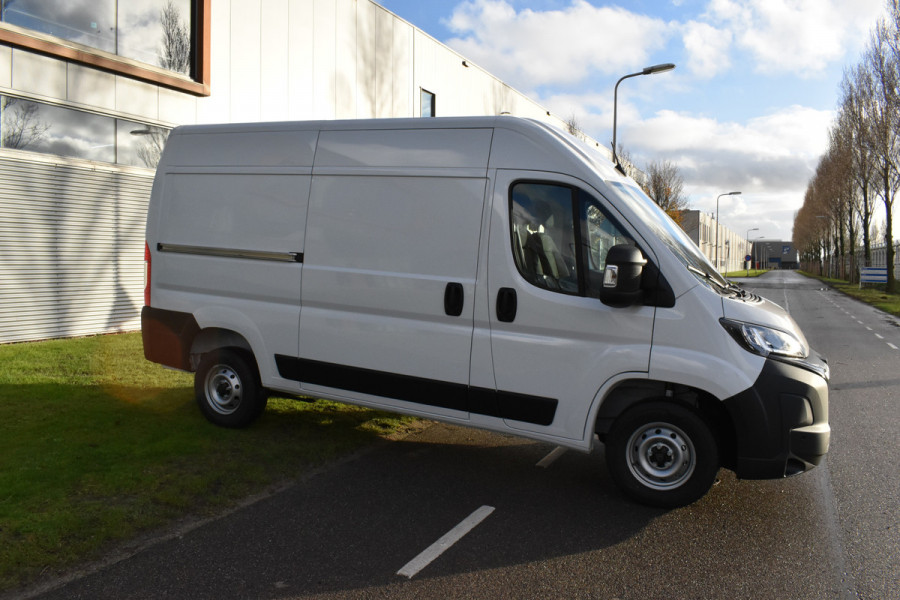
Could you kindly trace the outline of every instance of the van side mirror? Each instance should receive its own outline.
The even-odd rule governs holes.
[[[640,250],[635,245],[625,244],[612,246],[607,255],[603,281],[600,291],[600,299],[603,304],[613,307],[625,307],[633,305],[641,301],[643,297],[641,286],[643,268],[647,262]]]

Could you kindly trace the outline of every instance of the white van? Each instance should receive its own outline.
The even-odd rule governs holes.
[[[828,450],[827,364],[811,350],[795,322],[779,306],[738,289],[722,278],[679,227],[595,149],[543,123],[511,117],[305,122],[178,127],[170,134],[153,186],[147,222],[147,287],[142,319],[146,359],[195,373],[196,398],[207,419],[222,426],[245,427],[263,411],[268,393],[326,398],[523,436],[586,452],[600,439],[611,475],[631,499],[659,506],[684,505],[704,496],[722,465],[743,478],[775,478],[800,473],[819,463]]]

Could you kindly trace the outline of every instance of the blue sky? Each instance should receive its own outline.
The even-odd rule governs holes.
[[[641,168],[650,160],[670,160],[680,168],[692,208],[714,213],[717,194],[739,190],[743,195],[721,198],[720,221],[736,231],[770,239],[790,239],[794,213],[801,206],[805,189],[826,146],[844,69],[857,63],[877,19],[883,14],[884,0],[641,0],[614,2],[590,0],[376,0],[380,4],[563,117],[574,117],[585,132],[604,144],[611,142],[613,90],[617,78],[657,63],[674,62],[677,69],[668,73],[626,80],[619,86],[618,138]]]

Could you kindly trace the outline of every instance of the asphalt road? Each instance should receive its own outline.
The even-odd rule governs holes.
[[[894,319],[790,272],[775,272],[745,285],[789,309],[814,347],[828,357],[832,368],[831,404],[832,446],[825,462],[812,472],[781,481],[738,481],[726,470],[706,497],[689,507],[665,512],[626,502],[611,482],[599,450],[590,455],[554,452],[554,447],[513,437],[437,424],[401,442],[385,444],[323,470],[279,492],[221,518],[152,543],[131,555],[36,597],[47,599],[101,598],[504,598],[629,599],[682,598],[900,599],[900,445],[897,433],[900,429],[900,324]],[[469,518],[482,520],[425,566],[413,559]]]

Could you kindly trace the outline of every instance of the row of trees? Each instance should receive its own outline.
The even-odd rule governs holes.
[[[892,210],[900,181],[900,0],[888,0],[888,13],[876,24],[859,64],[845,70],[837,114],[829,132],[829,146],[819,163],[806,191],[803,205],[794,218],[793,241],[807,264],[838,257],[840,267],[838,276],[855,280],[859,264],[870,265],[872,244],[880,237],[886,246],[888,266],[894,265]],[[888,268],[888,289],[894,291],[896,286],[893,269]],[[879,237],[875,217],[876,212],[884,216],[883,228]],[[863,256],[858,256],[857,249],[861,244]]]

